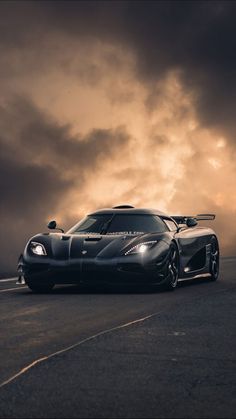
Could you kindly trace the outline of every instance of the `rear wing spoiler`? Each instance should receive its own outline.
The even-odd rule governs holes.
[[[198,221],[207,220],[214,220],[216,216],[215,214],[200,214],[196,215],[187,215],[171,216],[177,223],[178,224],[186,224],[186,222],[188,218],[192,218]]]

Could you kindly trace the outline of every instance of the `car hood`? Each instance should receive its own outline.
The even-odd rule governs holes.
[[[132,246],[144,241],[151,240],[158,238],[161,239],[164,234],[152,234],[130,235],[94,235],[96,234],[88,235],[65,234],[57,233],[50,233],[48,234],[41,234],[33,237],[30,241],[36,241],[43,244],[47,252],[48,256],[54,259],[60,260],[77,259],[84,256],[94,258],[96,257],[101,258],[110,258],[118,256],[122,254]]]

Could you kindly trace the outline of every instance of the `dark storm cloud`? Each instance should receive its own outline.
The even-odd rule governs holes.
[[[208,125],[220,127],[232,134],[235,127],[234,109],[236,104],[236,57],[235,53],[236,47],[236,2],[217,2],[211,1],[197,2],[139,2],[134,4],[130,2],[124,12],[127,24],[122,27],[123,40],[128,41],[137,54],[138,58],[138,71],[140,76],[149,82],[153,82],[168,70],[177,69],[182,72],[182,78],[187,87],[197,92],[197,107],[201,121]]]
[[[3,274],[10,266],[15,267],[18,253],[22,248],[28,236],[34,232],[45,230],[43,223],[50,213],[56,210],[59,202],[67,199],[67,193],[73,188],[83,184],[84,178],[89,171],[95,169],[97,164],[101,165],[115,153],[118,148],[124,146],[128,139],[126,134],[120,127],[114,131],[110,130],[94,130],[83,136],[71,136],[69,126],[60,125],[35,106],[31,101],[24,98],[17,97],[11,102],[0,108],[1,119],[0,124],[1,133],[0,140],[0,194],[1,244],[0,267]]]
[[[33,161],[37,164],[55,168],[62,172],[64,169],[73,170],[77,168],[79,171],[84,169],[89,170],[91,166],[94,168],[98,160],[100,164],[113,153],[116,147],[121,147],[127,142],[128,138],[123,129],[118,127],[115,131],[98,129],[94,129],[86,135],[82,135],[78,134],[73,136],[70,132],[70,125],[61,125],[36,107],[31,101],[21,97],[19,97],[4,107],[0,108],[1,116],[0,129],[2,125],[5,136],[1,141],[7,146],[2,151],[17,163],[21,160],[26,161]],[[11,138],[11,125],[14,125],[14,139]]]
[[[129,48],[136,53],[138,63],[137,72],[140,77],[149,83],[161,78],[164,73],[173,69],[178,69],[182,71],[183,80],[190,89],[196,90],[198,97],[198,111],[202,121],[207,125],[220,127],[232,134],[235,127],[235,119],[234,110],[236,103],[236,3],[231,1],[173,1],[157,2],[153,1],[83,2],[65,2],[37,4],[35,11],[44,25],[50,22],[53,27],[59,31],[64,31],[75,37],[80,36],[94,37],[109,41],[115,41]]]
[[[44,2],[2,2],[0,6],[1,16],[0,36],[2,47],[31,46],[39,44],[46,48],[47,37],[60,33],[68,35],[78,39],[98,39],[109,42],[115,42],[128,48],[135,53],[137,60],[137,75],[148,84],[155,82],[170,70],[176,69],[180,71],[185,84],[191,89],[195,90],[197,95],[197,106],[202,122],[209,126],[217,126],[231,135],[235,128],[234,108],[236,104],[236,3],[231,1],[116,1],[109,2],[105,1],[53,1]],[[39,55],[42,59],[42,50]],[[152,100],[154,107],[156,102]]]

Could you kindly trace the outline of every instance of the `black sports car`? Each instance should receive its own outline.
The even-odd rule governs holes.
[[[44,292],[52,289],[55,284],[104,283],[128,283],[132,282],[159,285],[171,290],[175,289],[179,280],[193,278],[199,276],[207,276],[214,281],[218,278],[219,270],[219,247],[216,235],[211,228],[197,226],[199,220],[213,220],[216,216],[212,214],[203,214],[195,216],[169,216],[157,210],[135,208],[128,205],[124,205],[111,208],[98,210],[90,214],[72,228],[66,234],[62,229],[58,229],[54,220],[48,224],[48,229],[60,230],[60,232],[38,234],[31,238],[27,244],[18,264],[19,280],[25,281],[31,290]]]

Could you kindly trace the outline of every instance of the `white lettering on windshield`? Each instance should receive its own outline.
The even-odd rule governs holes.
[[[120,231],[116,232],[108,232],[107,235],[115,235],[119,234],[124,235],[135,235],[144,234],[144,232],[142,231]]]

